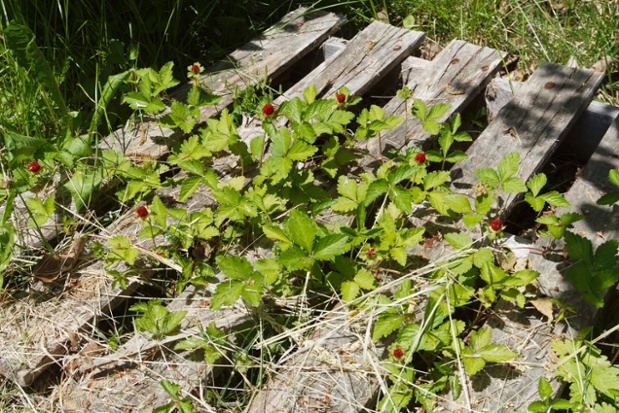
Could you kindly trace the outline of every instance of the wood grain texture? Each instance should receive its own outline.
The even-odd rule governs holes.
[[[496,167],[500,159],[512,152],[519,152],[521,161],[518,176],[526,182],[532,176],[542,167],[556,149],[569,130],[591,101],[603,79],[603,74],[585,69],[575,69],[555,64],[543,63],[519,90],[511,101],[501,109],[497,116],[467,151],[468,158],[457,165],[452,174],[455,186],[459,188],[469,188],[478,181],[473,172],[482,167]],[[510,194],[503,194],[504,204],[512,204],[514,195]],[[502,214],[507,214],[510,209],[504,208]]]
[[[412,77],[406,85],[413,91],[413,97],[407,101],[396,96],[385,105],[384,110],[387,115],[398,115],[404,117],[405,121],[397,127],[382,134],[380,138],[358,143],[356,147],[368,151],[368,157],[360,162],[363,166],[368,166],[381,159],[382,155],[386,150],[393,149],[401,150],[413,145],[420,146],[431,136],[421,126],[421,122],[410,113],[414,97],[420,99],[430,106],[439,102],[451,104],[451,108],[446,112],[441,121],[447,119],[456,112],[460,111],[466,107],[471,100],[481,92],[499,67],[501,59],[504,54],[493,49],[480,47],[458,40],[454,40],[428,65],[418,77]]]
[[[185,310],[187,314],[180,326],[180,333],[160,340],[153,340],[147,333],[137,334],[115,352],[103,357],[94,357],[79,355],[64,359],[64,366],[75,366],[67,369],[66,373],[78,378],[63,389],[63,400],[59,400],[64,411],[69,410],[96,412],[104,411],[112,413],[132,411],[139,412],[150,412],[155,407],[169,402],[170,397],[159,383],[164,379],[180,385],[181,394],[191,394],[213,376],[214,365],[205,362],[200,351],[174,351],[174,345],[180,340],[199,335],[204,331],[210,322],[215,322],[219,329],[228,332],[243,322],[249,320],[248,314],[239,306],[227,307],[217,311],[210,311],[208,297],[214,292],[214,285],[204,288],[190,286],[178,297],[171,301],[167,307],[169,311]]]
[[[107,315],[137,289],[143,280],[136,276],[129,279],[126,288],[114,286],[104,267],[100,261],[77,269],[72,276],[76,279],[75,286],[61,295],[43,299],[30,297],[24,299],[6,300],[0,308],[0,315],[4,321],[0,326],[0,343],[4,343],[0,357],[0,375],[11,379],[23,386],[28,386],[43,372],[64,355],[74,350],[76,338],[85,330],[92,330],[94,321]],[[274,75],[282,71],[296,60],[318,46],[343,19],[332,13],[322,13],[307,15],[305,9],[299,9],[283,18],[281,24],[275,26],[258,39],[251,42],[230,56],[240,65],[228,74],[219,72],[209,77],[215,91],[226,95],[225,99],[231,99],[230,93],[231,81],[239,82],[259,72],[263,75],[265,70]],[[153,128],[163,134],[158,138],[147,133],[141,137],[139,127],[129,134],[132,127],[124,129],[121,140],[107,139],[103,144],[122,151],[133,151],[157,158],[167,153],[166,132],[158,126]],[[133,245],[147,251],[153,247],[152,240],[137,239],[137,233],[142,226],[134,211],[130,210],[105,230],[104,236],[123,234],[129,237]],[[191,210],[201,209],[213,202],[212,198],[198,201],[199,192],[184,206]],[[145,263],[140,276],[144,279],[150,278],[155,270]],[[178,194],[161,194],[162,199],[172,200],[178,199]],[[217,108],[210,108],[207,117],[215,114],[221,109],[221,105]],[[117,270],[124,271],[128,269],[121,264]],[[291,49],[299,55],[288,55]],[[286,44],[288,49],[281,47],[282,43]]]
[[[511,363],[487,366],[468,383],[469,405],[462,396],[454,403],[449,401],[441,406],[450,411],[465,412],[469,409],[507,412],[526,409],[531,402],[539,399],[537,384],[541,376],[550,381],[556,395],[562,387],[553,373],[556,366],[549,345],[554,341],[566,338],[574,338],[580,329],[593,325],[599,309],[583,301],[582,295],[562,276],[567,264],[562,256],[548,256],[532,253],[528,256],[532,267],[541,274],[537,280],[541,293],[548,297],[560,299],[563,303],[573,306],[575,314],[569,317],[569,323],[563,322],[549,325],[547,318],[535,310],[521,310],[506,302],[499,303],[486,325],[492,328],[493,342],[504,344],[519,354],[518,359]],[[600,206],[595,203],[601,194],[613,188],[608,182],[608,170],[619,168],[619,119],[615,118],[575,183],[565,195],[572,208],[558,208],[555,214],[560,215],[567,212],[578,212],[584,215],[585,219],[574,224],[572,231],[590,239],[595,247],[607,239],[616,239],[619,235],[619,209],[616,205],[612,207]],[[530,251],[541,251],[550,245],[549,238],[540,238]],[[554,242],[553,250],[561,250],[563,242]],[[582,140],[589,139],[588,135],[580,135]],[[599,112],[594,105],[593,113]]]
[[[378,365],[385,349],[385,342],[372,343],[365,340],[365,330],[361,329],[357,321],[338,316],[338,312],[347,307],[338,307],[323,325],[319,325],[313,333],[308,344],[273,372],[273,379],[260,391],[247,409],[245,413],[283,412],[311,408],[316,411],[351,412],[361,411],[375,399],[379,390],[378,375],[382,374]],[[425,91],[419,96],[432,97],[433,103],[445,101],[452,104],[451,112],[460,110],[481,91],[499,65],[501,56],[495,51],[454,40],[432,63],[427,65],[419,77],[414,79],[414,86],[417,91]],[[397,114],[405,109],[405,101],[395,97],[385,108],[386,115]],[[463,94],[453,95],[446,92],[445,86],[451,83],[458,78],[467,85]],[[388,135],[398,145],[403,146],[402,127],[395,132]],[[341,216],[324,216],[321,218],[333,222],[348,219]],[[370,154],[359,162],[368,165],[375,159]],[[409,65],[418,68],[425,65],[415,60]],[[453,60],[462,57],[462,66]],[[442,66],[455,66],[446,69]]]
[[[351,95],[363,95],[374,85],[421,44],[424,37],[423,33],[395,27],[375,20],[367,27],[350,40],[344,50],[335,58],[323,63],[285,92],[276,102],[280,103],[295,96],[302,96],[303,90],[313,84],[321,97],[333,97],[342,86],[346,86],[350,91]]]
[[[201,108],[201,121],[197,126],[218,113],[224,108],[232,103],[232,93],[235,88],[244,89],[249,85],[254,85],[266,77],[274,78],[280,75],[296,62],[316,48],[346,20],[342,16],[333,13],[319,12],[308,14],[307,8],[301,8],[284,16],[280,22],[269,29],[260,37],[251,41],[230,54],[227,61],[212,66],[200,80],[212,93],[222,97],[221,101],[216,105]],[[183,136],[183,132],[158,126],[155,119],[147,119],[142,123],[129,124],[112,135],[101,144],[101,148],[111,148],[126,153],[135,153],[158,159],[169,153],[172,144]],[[188,90],[188,86],[173,94],[176,99],[183,100]]]

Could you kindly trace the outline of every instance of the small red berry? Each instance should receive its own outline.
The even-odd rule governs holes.
[[[147,208],[144,206],[142,205],[138,207],[137,206],[136,211],[137,215],[142,218],[146,217],[149,213]]]
[[[199,74],[200,70],[200,68],[197,64],[193,64],[191,67],[191,71],[195,74]]]
[[[425,163],[426,161],[426,156],[424,152],[420,152],[415,155],[415,160],[419,163]]]
[[[396,348],[393,352],[393,354],[394,358],[399,359],[401,359],[404,355],[404,351],[400,348]]]
[[[341,104],[342,102],[343,104],[346,98],[345,94],[341,93],[340,93],[336,95],[336,97],[337,101]]]
[[[38,172],[40,169],[40,165],[38,161],[34,160],[33,160],[27,166],[30,171],[34,173]]]
[[[495,232],[500,230],[502,226],[502,224],[501,220],[497,218],[497,219],[492,220],[490,224],[490,228]]]
[[[373,259],[375,257],[376,253],[374,248],[368,248],[366,252],[366,256],[371,259]]]
[[[262,111],[265,115],[269,116],[273,114],[275,110],[274,106],[270,103],[268,103],[263,106]]]

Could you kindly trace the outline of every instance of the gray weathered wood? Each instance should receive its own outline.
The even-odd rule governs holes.
[[[585,163],[597,147],[602,137],[619,113],[619,108],[594,100],[589,105],[582,115],[577,119],[574,125],[569,131],[562,145],[563,150],[567,153],[575,155],[578,162]],[[511,82],[503,78],[494,78],[487,87],[485,96],[488,118],[488,122],[492,121],[501,108],[506,105],[513,96],[512,91],[517,91],[524,84],[520,82]]]
[[[366,165],[374,160],[380,160],[384,152],[389,149],[395,149],[400,150],[413,145],[420,145],[431,136],[421,127],[421,123],[410,113],[414,97],[420,99],[430,106],[440,102],[450,104],[451,108],[447,111],[441,120],[447,119],[454,113],[462,110],[477,95],[482,91],[500,65],[503,54],[493,49],[480,47],[458,40],[454,40],[434,59],[418,78],[411,78],[407,85],[413,92],[412,97],[406,101],[396,96],[386,104],[384,108],[386,114],[393,114],[405,117],[405,121],[394,129],[381,134],[380,138],[358,143],[357,147],[368,151],[369,156],[360,163]]]
[[[335,314],[333,320],[329,320],[315,330],[306,346],[273,373],[274,378],[257,394],[245,413],[258,413],[278,411],[292,411],[310,406],[316,409],[331,409],[338,412],[354,412],[362,410],[375,398],[379,388],[376,369],[371,365],[384,351],[384,343],[377,343],[370,350],[362,329],[352,321]],[[434,99],[431,104],[445,101],[452,104],[449,114],[462,109],[482,90],[500,64],[501,56],[499,52],[458,41],[454,41],[431,63],[425,69],[419,79],[413,79],[413,86],[422,98]],[[385,108],[386,115],[402,113],[406,108],[403,99],[393,98]],[[391,142],[400,147],[404,146],[404,139],[401,135],[405,129],[401,128],[388,135]],[[457,84],[464,88],[462,94],[451,94],[446,91],[446,85]],[[374,158],[371,153],[359,162],[370,164]],[[420,140],[430,136],[418,134],[414,136]],[[423,63],[413,61],[411,66],[418,67]],[[445,76],[437,76],[437,72],[449,74]],[[458,66],[446,69],[442,66]],[[456,63],[453,59],[463,59]],[[408,126],[414,128],[415,122]]]
[[[249,85],[253,85],[267,77],[275,78],[280,75],[300,59],[316,48],[346,20],[342,16],[333,13],[317,12],[309,14],[306,8],[301,8],[283,17],[281,22],[273,26],[257,39],[253,40],[229,55],[229,60],[209,68],[209,72],[199,80],[214,94],[223,97],[217,105],[201,107],[201,122],[217,114],[225,107],[232,103],[232,93],[235,88],[244,89]],[[101,147],[109,147],[127,153],[134,153],[158,159],[168,153],[172,143],[183,136],[182,132],[158,126],[155,119],[147,119],[145,123],[134,124],[117,131],[103,143]],[[187,93],[186,89],[178,92],[175,96],[180,98]]]
[[[0,374],[12,379],[21,385],[29,385],[59,357],[71,350],[72,344],[83,329],[88,329],[93,319],[111,311],[140,285],[139,279],[132,280],[126,289],[118,287],[113,288],[101,261],[79,270],[77,288],[45,301],[29,299],[17,299],[5,302],[0,309],[0,314],[4,321],[0,327],[0,341],[6,346],[0,359]],[[208,75],[204,78],[214,92],[225,96],[219,106],[206,108],[202,118],[212,116],[231,101],[231,91],[234,86],[244,87],[246,82],[255,81],[266,73],[275,77],[297,60],[317,46],[342,22],[343,18],[332,13],[306,14],[306,9],[300,9],[283,17],[282,23],[274,26],[262,36],[230,55],[237,68]],[[165,155],[169,150],[166,132],[158,126],[153,128],[155,134],[128,126],[119,136],[123,139],[108,138],[101,146],[128,152],[135,152],[156,158]],[[132,236],[137,245],[138,241],[135,237],[139,227],[134,211],[130,211],[107,230],[105,234],[115,234],[115,231]],[[141,246],[146,252],[152,246],[147,239]],[[149,269],[145,266],[143,276],[149,278]],[[225,69],[221,65],[214,68],[220,70]]]
[[[467,151],[468,158],[458,164],[452,175],[455,187],[470,188],[477,180],[473,171],[483,167],[496,167],[500,159],[514,151],[519,153],[521,162],[518,176],[525,181],[538,172],[558,146],[569,130],[591,101],[603,79],[603,74],[585,69],[575,69],[555,64],[543,63],[519,90],[511,101],[507,104]],[[511,203],[514,196],[510,194],[504,194],[504,202]],[[509,209],[504,209],[503,214],[507,213]]]
[[[64,399],[64,409],[73,409],[92,412],[104,411],[109,412],[147,412],[170,401],[170,397],[159,383],[163,378],[180,386],[182,394],[189,394],[200,387],[208,377],[213,375],[214,366],[206,363],[199,353],[188,351],[177,352],[173,350],[174,344],[183,339],[198,335],[213,321],[222,331],[229,331],[250,318],[242,308],[228,307],[215,311],[210,311],[208,296],[214,292],[214,286],[210,285],[205,289],[189,286],[182,294],[167,305],[169,311],[185,310],[187,314],[180,327],[181,333],[157,341],[149,337],[147,333],[137,334],[115,352],[103,357],[93,357],[86,354],[64,359],[65,374],[75,376],[76,380],[70,382],[63,391]],[[80,377],[86,373],[88,377]]]
[[[320,97],[333,97],[342,86],[346,86],[350,91],[351,95],[363,95],[375,84],[420,45],[424,37],[423,33],[395,27],[378,21],[375,21],[350,40],[344,50],[335,58],[323,63],[285,92],[276,102],[280,103],[295,96],[302,96],[303,91],[310,85],[314,85]]]
[[[510,412],[518,410],[524,411],[531,402],[539,399],[537,384],[541,376],[549,380],[556,394],[562,388],[554,372],[558,366],[550,348],[552,341],[568,338],[575,338],[580,329],[593,325],[598,309],[584,301],[582,297],[562,275],[566,267],[561,260],[551,260],[532,252],[529,256],[532,268],[541,273],[538,281],[541,292],[548,297],[560,299],[563,303],[573,306],[575,314],[570,316],[567,324],[564,320],[556,325],[549,324],[547,318],[536,311],[524,311],[503,302],[496,308],[487,324],[492,328],[493,342],[505,344],[520,355],[513,364],[488,366],[471,379],[468,390],[472,409],[479,410]],[[558,215],[568,212],[578,212],[584,215],[585,219],[574,224],[572,231],[588,238],[596,248],[607,239],[619,238],[619,206],[602,206],[595,204],[600,195],[614,189],[608,182],[609,169],[619,169],[619,118],[616,118],[581,174],[565,196],[573,208],[561,208],[556,211]],[[449,411],[468,412],[468,407],[462,397],[455,403],[447,403],[443,406]],[[551,240],[542,237],[530,251],[544,250]],[[563,244],[559,243],[553,247],[561,249]]]

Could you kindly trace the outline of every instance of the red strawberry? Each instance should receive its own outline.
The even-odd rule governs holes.
[[[420,152],[415,155],[415,160],[419,163],[425,163],[426,161],[426,156],[424,152]]]
[[[141,218],[145,218],[149,214],[148,209],[144,206],[142,205],[138,207],[137,206],[136,211],[137,215]]]
[[[38,161],[36,160],[34,160],[30,162],[27,167],[31,172],[36,173],[40,170],[40,165]]]
[[[497,218],[497,219],[492,220],[490,223],[490,227],[494,232],[498,231],[502,228],[502,224],[501,220]]]
[[[263,106],[262,111],[265,115],[269,116],[273,114],[275,110],[274,106],[270,103],[268,103]]]

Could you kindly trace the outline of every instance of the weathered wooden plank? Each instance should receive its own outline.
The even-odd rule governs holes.
[[[550,260],[539,254],[530,253],[529,257],[532,268],[539,272],[538,284],[542,293],[551,298],[558,298],[565,304],[573,306],[576,314],[569,317],[569,321],[550,325],[547,318],[534,310],[524,311],[502,302],[495,310],[487,324],[492,328],[493,341],[507,345],[519,354],[518,360],[509,365],[486,367],[467,384],[471,405],[467,406],[462,396],[456,403],[447,403],[443,406],[449,411],[464,412],[469,409],[508,412],[526,409],[531,402],[539,399],[537,384],[541,376],[549,379],[556,394],[562,387],[553,373],[557,366],[549,348],[553,341],[564,338],[575,338],[580,329],[593,325],[598,309],[584,301],[582,297],[562,275],[566,267],[561,260]],[[619,238],[619,208],[596,205],[600,195],[614,188],[608,182],[609,169],[619,169],[619,118],[616,118],[581,174],[565,196],[573,208],[561,208],[556,211],[558,215],[568,212],[578,212],[584,215],[584,220],[575,223],[572,231],[590,239],[595,247],[607,240]],[[551,241],[543,237],[530,250],[543,250]],[[560,243],[553,248],[560,248],[564,244]]]
[[[211,66],[201,80],[213,93],[223,97],[218,105],[201,107],[201,123],[218,113],[232,102],[232,92],[236,86],[241,90],[267,76],[275,78],[283,73],[292,65],[317,47],[345,22],[345,17],[333,13],[319,12],[308,13],[308,8],[301,8],[288,14],[258,38],[253,40],[230,54],[227,61]],[[115,149],[127,154],[150,157],[157,159],[168,154],[171,144],[185,135],[182,131],[161,127],[156,124],[156,119],[146,117],[143,123],[129,123],[109,136],[99,144],[102,149]],[[65,207],[74,214],[76,209],[67,191],[62,188],[61,176],[57,176],[45,187],[36,192],[27,192],[17,199],[12,217],[19,231],[18,238],[19,245],[37,249],[42,247],[49,241],[63,234],[62,227],[64,212],[55,214],[41,228],[31,228],[27,225],[31,216],[22,199],[33,197],[43,199],[54,195],[57,204]],[[187,92],[187,87],[183,87],[172,95],[179,99],[183,99]]]
[[[96,263],[79,271],[80,276],[74,289],[44,302],[31,299],[6,300],[0,308],[0,314],[5,322],[0,327],[0,342],[6,343],[0,362],[0,374],[12,379],[21,385],[28,385],[59,356],[65,354],[79,331],[88,326],[95,316],[110,311],[139,285],[138,279],[131,281],[126,289],[111,287],[111,281],[106,274],[102,263]],[[204,77],[214,93],[225,95],[220,106],[206,108],[202,118],[212,116],[231,101],[231,91],[234,86],[245,87],[245,82],[256,80],[265,73],[276,76],[323,41],[345,19],[332,13],[320,13],[306,14],[307,9],[300,9],[283,17],[281,24],[274,26],[261,37],[249,43],[231,55],[231,60],[239,67],[223,72],[217,72],[225,67],[217,65],[213,73]],[[101,147],[110,147],[127,152],[137,152],[157,158],[167,153],[169,141],[164,138],[171,136],[172,131],[165,131],[151,123],[153,134],[145,130],[129,126],[118,134],[105,140]],[[107,234],[113,234],[118,229],[135,237],[138,230],[134,211],[130,211],[107,230]],[[150,247],[147,242],[141,246],[146,250]],[[148,277],[148,268],[144,267],[144,276]],[[53,236],[56,232],[50,232],[47,236]]]
[[[456,188],[470,188],[477,180],[473,172],[482,167],[495,167],[499,160],[513,151],[520,153],[521,164],[518,176],[526,181],[537,172],[549,158],[575,122],[589,104],[603,79],[603,74],[585,69],[575,69],[555,64],[543,63],[519,90],[511,101],[507,104],[467,151],[468,158],[458,164],[452,175]],[[503,194],[504,203],[511,204],[514,198],[513,194]],[[510,210],[506,207],[502,212],[505,214]]]
[[[190,286],[167,306],[168,311],[186,310],[187,314],[181,325],[181,333],[157,341],[144,334],[138,334],[116,351],[104,357],[94,357],[87,355],[79,355],[66,358],[63,363],[67,368],[64,373],[77,379],[65,382],[67,387],[63,390],[64,408],[93,412],[150,412],[155,407],[170,402],[170,397],[159,384],[163,378],[180,386],[182,394],[190,394],[202,385],[207,378],[213,375],[214,366],[209,364],[192,351],[177,352],[173,350],[174,344],[183,339],[200,334],[210,322],[215,322],[217,327],[225,331],[229,331],[250,318],[242,308],[227,307],[217,311],[209,311],[208,306],[209,302],[207,297],[214,292],[212,284],[204,289]]]
[[[619,114],[619,108],[594,100],[589,105],[582,115],[577,119],[574,125],[569,131],[561,145],[564,152],[575,155],[578,162],[585,164],[589,159],[613,121]],[[505,106],[513,96],[513,92],[519,90],[523,83],[519,82],[512,82],[503,78],[494,78],[487,87],[485,97],[488,118],[488,122],[492,121],[501,108]]]
[[[268,29],[263,36],[250,42],[229,55],[229,62],[223,62],[212,67],[208,71],[200,80],[212,93],[222,97],[221,101],[216,105],[201,108],[201,122],[217,114],[225,107],[232,103],[232,93],[236,87],[242,90],[266,77],[277,77],[300,59],[313,50],[345,21],[344,17],[333,13],[319,12],[308,13],[307,8],[301,8],[283,17],[281,22]],[[111,135],[101,147],[109,147],[127,153],[136,153],[158,159],[168,153],[171,144],[182,136],[182,132],[162,127],[156,124],[156,119],[148,119],[143,123],[129,125]],[[181,98],[188,90],[182,90],[174,96]]]
[[[382,155],[386,150],[393,149],[401,150],[413,145],[420,145],[431,136],[421,126],[421,122],[410,114],[414,98],[419,98],[429,106],[440,102],[450,104],[451,108],[447,111],[441,120],[445,120],[468,105],[471,100],[482,91],[500,65],[504,53],[499,52],[493,49],[480,47],[458,40],[454,40],[434,59],[418,78],[411,78],[407,85],[413,92],[411,99],[406,100],[395,97],[384,106],[385,113],[403,116],[406,120],[396,128],[381,135],[380,139],[375,139],[359,143],[357,146],[368,151],[369,156],[360,163],[367,166],[370,162],[382,159]]]
[[[374,21],[350,41],[342,52],[335,58],[323,63],[285,92],[276,102],[280,103],[295,96],[302,96],[303,91],[310,85],[314,85],[320,96],[331,97],[343,86],[347,87],[353,95],[363,95],[383,77],[420,45],[424,37],[423,33],[395,27],[378,21]]]
[[[246,411],[252,413],[305,409],[309,406],[317,411],[323,409],[341,412],[356,412],[364,409],[376,396],[380,385],[375,364],[384,351],[384,343],[373,344],[365,336],[367,329],[365,315],[360,319],[347,319],[335,311],[345,310],[346,306],[337,308],[329,318],[314,331],[308,343],[276,371],[272,372],[273,376],[264,389],[260,390]],[[454,41],[423,71],[423,75],[413,80],[412,87],[420,92],[420,98],[433,99],[432,103],[445,102],[453,104],[448,115],[463,108],[482,90],[500,63],[502,55],[494,50]],[[394,97],[385,108],[386,114],[403,114],[403,110],[410,110],[410,103],[407,109],[404,100]],[[388,136],[399,148],[405,145],[402,135],[406,130],[404,126]],[[449,84],[457,84],[464,88],[462,94],[452,94],[445,91]],[[359,162],[367,165],[375,159],[371,149],[370,154]],[[430,137],[417,132],[421,135],[413,135],[419,140]],[[453,59],[462,59],[461,65]],[[436,76],[438,71],[445,76]],[[410,129],[416,125],[411,122]],[[424,65],[417,61],[417,66]]]

